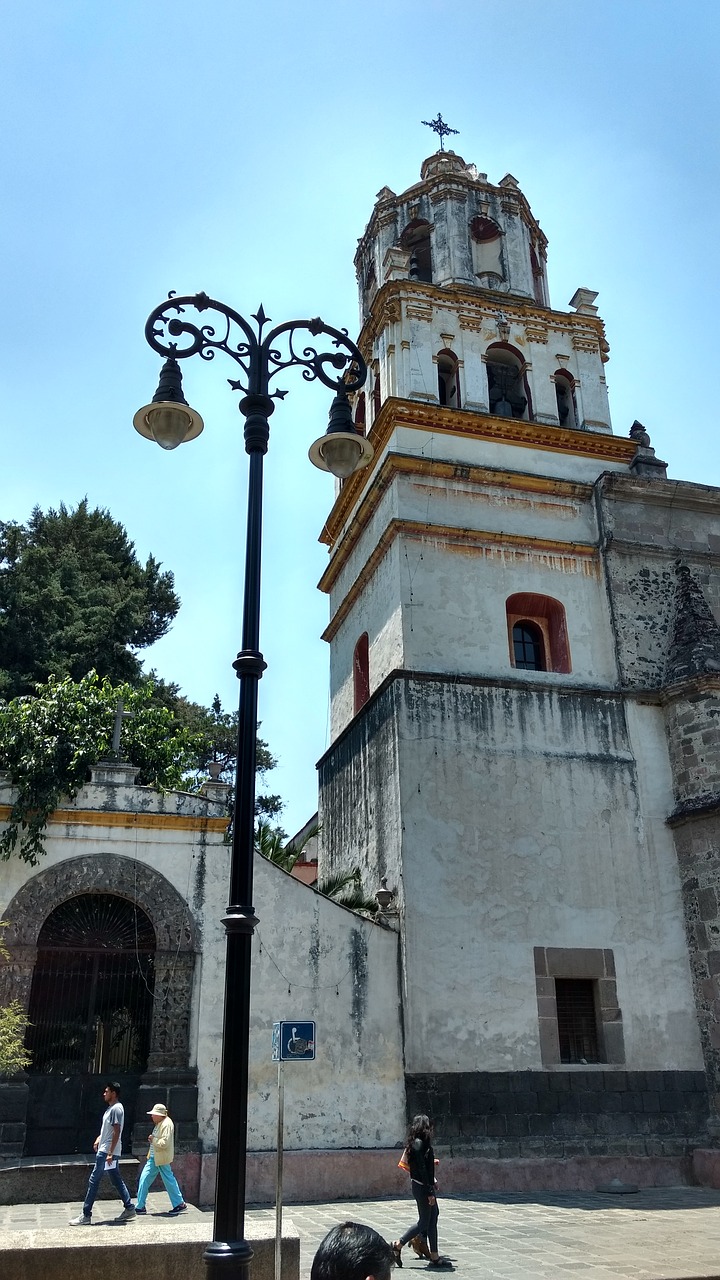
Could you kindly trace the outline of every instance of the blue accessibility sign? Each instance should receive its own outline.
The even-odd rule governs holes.
[[[315,1047],[316,1041],[314,1021],[289,1020],[273,1023],[272,1044],[272,1062],[297,1061],[307,1061],[315,1059]]]

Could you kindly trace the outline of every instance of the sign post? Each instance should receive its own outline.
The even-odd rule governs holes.
[[[277,1134],[276,1189],[275,1270],[275,1280],[282,1280],[281,1272],[283,1164],[284,1146],[284,1062],[289,1061],[312,1061],[315,1057],[315,1022],[296,1020],[272,1023],[272,1061],[278,1063],[278,1111]]]

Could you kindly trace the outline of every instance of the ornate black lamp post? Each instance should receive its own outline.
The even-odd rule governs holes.
[[[333,329],[318,319],[284,323],[263,334],[269,322],[261,307],[255,316],[256,330],[240,315],[225,305],[201,295],[170,298],[154,310],[146,323],[146,339],[154,350],[167,357],[153,402],[137,412],[133,421],[138,432],[169,450],[201,433],[204,423],[184,400],[179,359],[198,354],[207,361],[222,351],[241,367],[240,379],[228,380],[232,389],[243,393],[238,406],[245,419],[245,449],[250,456],[242,647],[233,665],[240,680],[235,815],[233,826],[229,904],[224,920],[227,948],[214,1238],[204,1254],[209,1277],[228,1279],[247,1275],[253,1252],[244,1239],[250,1004],[251,939],[257,921],[252,904],[258,682],[266,666],[259,645],[263,457],[268,447],[270,413],[287,392],[271,389],[275,376],[288,367],[300,366],[307,381],[318,379],[335,391],[327,433],[309,449],[313,464],[343,478],[370,462],[373,448],[353,427],[347,393],[364,385],[367,370],[360,352],[344,331]],[[295,347],[297,334],[328,335],[333,349],[323,353],[307,341]],[[213,324],[186,317],[188,312],[213,312]],[[223,319],[216,329],[215,315]]]

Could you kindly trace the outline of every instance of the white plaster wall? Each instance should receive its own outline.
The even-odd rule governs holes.
[[[515,699],[510,691],[476,691],[474,714],[468,701],[459,712],[446,685],[422,710],[423,695],[405,725],[401,747],[401,805],[404,825],[403,860],[406,1061],[408,1072],[541,1069],[532,947],[612,947],[618,966],[618,995],[626,1029],[627,1069],[701,1069],[702,1062],[692,1016],[693,1000],[687,963],[682,960],[678,925],[680,910],[672,850],[656,829],[651,843],[640,820],[641,795],[636,767],[623,734],[621,712],[595,699],[590,714],[566,701]]]
[[[286,1069],[286,1147],[370,1147],[394,1144],[404,1127],[404,1088],[398,981],[397,934],[336,905],[257,855],[255,859],[255,907],[261,921],[253,944],[250,1075],[249,1148],[271,1150],[276,1143],[277,1069],[270,1061],[272,1021],[311,1018],[319,1025],[316,1063],[291,1065]],[[140,862],[164,876],[187,902],[195,924],[197,948],[191,1033],[191,1066],[197,1066],[199,1135],[205,1152],[216,1150],[225,971],[225,930],[221,923],[228,899],[230,846],[215,832],[202,841],[198,832],[53,822],[48,828],[47,854],[35,869],[15,858],[0,864],[0,916],[18,891],[34,875],[69,859],[109,853]],[[89,786],[67,808],[128,812],[140,811],[222,816],[221,806],[172,791],[161,796],[147,788],[106,788]],[[10,787],[0,787],[0,804],[11,802]]]
[[[518,471],[530,474],[593,483],[604,471],[629,471],[625,462],[585,455],[572,454],[563,449],[557,452],[523,443],[514,444],[462,435],[454,435],[447,431],[430,432],[399,425],[388,441],[386,449],[462,463]]]
[[[404,1082],[399,1007],[397,934],[335,904],[262,858],[256,858],[255,907],[260,920],[253,945],[249,1133],[249,1146],[256,1151],[275,1148],[277,1111],[277,1066],[271,1062],[271,1029],[273,1020],[314,1020],[317,1025],[316,1061],[285,1066],[285,1143],[288,1149],[393,1146],[404,1129]]]
[[[353,657],[358,638],[366,631],[368,635],[368,658],[370,694],[374,692],[390,672],[404,665],[403,624],[400,588],[400,545],[395,541],[380,562],[361,595],[332,639],[330,669],[331,691],[331,735],[334,740],[355,714],[354,707]]]
[[[402,539],[407,551],[407,563],[414,572],[412,608],[408,608],[410,579],[403,580],[405,665],[409,669],[527,680],[560,685],[585,684],[612,685],[615,680],[615,660],[606,613],[605,593],[598,563],[582,557],[574,558],[512,548],[448,546],[425,539]],[[510,661],[505,601],[516,592],[538,593],[559,600],[565,609],[572,668],[571,674],[515,671]]]

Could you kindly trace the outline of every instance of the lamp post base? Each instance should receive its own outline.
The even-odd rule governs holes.
[[[245,1240],[230,1242],[212,1241],[207,1247],[203,1255],[206,1266],[206,1274],[209,1280],[248,1280],[250,1269],[250,1263],[253,1257],[253,1250]]]

